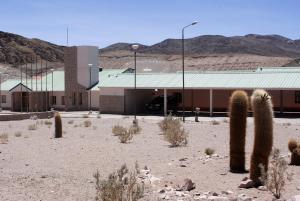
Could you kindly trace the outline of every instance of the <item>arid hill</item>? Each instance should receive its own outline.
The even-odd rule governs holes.
[[[228,37],[217,35],[206,35],[188,39],[185,40],[186,63],[187,70],[220,70],[243,69],[250,69],[262,66],[299,66],[300,50],[300,40],[293,40],[277,35],[262,35],[250,34],[245,36],[240,36]],[[34,61],[37,55],[39,59],[47,60],[52,67],[57,68],[63,67],[63,62],[64,54],[63,50],[64,46],[61,46],[37,39],[30,39],[14,34],[0,31],[0,67],[9,77],[9,74],[15,74],[15,70],[10,67],[17,67],[27,62],[31,62],[32,57]],[[142,71],[146,68],[151,69],[155,72],[173,72],[181,69],[181,39],[168,39],[150,46],[140,44],[138,52],[138,70]],[[133,54],[130,43],[116,43],[100,50],[100,66],[104,68],[122,68],[133,67]]]
[[[63,52],[63,46],[56,45],[48,42],[37,39],[30,39],[14,34],[0,31],[0,63],[15,65],[23,64],[27,62],[31,62],[32,57],[34,61],[36,56],[40,59],[46,60],[50,62],[63,62],[64,53]]]

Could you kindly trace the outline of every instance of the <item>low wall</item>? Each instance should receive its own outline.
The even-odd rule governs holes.
[[[38,119],[43,119],[52,118],[54,116],[54,112],[34,112],[32,113],[16,113],[6,114],[0,115],[0,121],[12,121],[21,120],[30,119],[31,116],[37,116]]]

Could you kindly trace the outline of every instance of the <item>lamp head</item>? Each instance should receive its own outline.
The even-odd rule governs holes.
[[[197,21],[195,21],[191,24],[194,25],[195,25],[199,22]]]
[[[131,46],[133,50],[137,50],[139,47],[139,45],[138,44],[134,44]]]

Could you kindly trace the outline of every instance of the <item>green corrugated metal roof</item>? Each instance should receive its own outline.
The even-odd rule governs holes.
[[[46,79],[47,81],[47,88],[49,91],[52,90],[52,74],[48,73],[46,78],[46,74],[42,77],[37,77],[37,79],[36,80],[34,76],[31,83],[31,78],[27,77],[27,82],[25,77],[23,77],[22,81],[23,85],[27,86],[30,89],[34,91],[45,91],[46,89]],[[64,71],[54,71],[53,74],[53,91],[64,91]],[[15,87],[17,85],[21,83],[21,79],[13,79],[5,81],[1,85],[1,90],[8,91]]]
[[[259,70],[252,72],[248,71],[208,72],[189,73],[185,74],[185,88],[212,89],[234,89],[238,88],[245,89],[261,88],[268,89],[300,89],[300,68],[290,68],[290,71],[286,68],[276,68],[276,70],[267,69]],[[182,88],[182,73],[137,73],[137,88]],[[107,88],[134,88],[134,73],[123,73],[125,69],[108,69],[99,73],[99,84],[95,86],[92,90],[98,90],[98,87]],[[53,91],[64,91],[64,71],[53,71],[53,85],[54,83]],[[27,79],[27,85],[24,77],[23,84],[34,91],[39,91],[41,90],[46,91],[46,76],[42,76],[42,80],[39,78],[36,85],[35,78],[31,86],[31,79]],[[2,90],[9,90],[19,84],[19,80],[8,80],[1,84]],[[50,92],[52,89],[52,75],[50,72],[47,76],[47,88]]]
[[[238,88],[249,89],[257,88],[274,89],[300,89],[300,70],[295,70],[293,71],[279,70],[273,71],[257,71],[251,72],[247,71],[243,72],[242,71],[214,72],[190,73],[185,74],[185,88],[222,89],[227,88],[234,89]],[[182,88],[182,73],[137,73],[137,88]],[[101,75],[99,85],[93,88],[95,91],[98,87],[109,87],[134,88],[134,74],[126,73],[122,74],[116,74],[108,76],[102,76]]]

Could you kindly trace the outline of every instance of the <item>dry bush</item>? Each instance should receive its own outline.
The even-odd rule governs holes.
[[[134,120],[133,124],[132,125],[129,129],[134,133],[132,134],[139,134],[140,133],[142,129],[139,125],[138,120]]]
[[[21,137],[22,133],[19,131],[15,133],[15,137]]]
[[[85,118],[89,118],[89,115],[87,114],[83,114],[82,117]]]
[[[163,119],[163,120],[158,123],[158,125],[163,133],[169,128],[173,127],[179,124],[180,124],[180,119],[175,118],[171,115],[173,114],[169,114],[168,116]]]
[[[136,201],[143,197],[144,191],[144,184],[139,181],[138,174],[138,170],[129,171],[125,163],[120,169],[115,172],[111,173],[106,180],[101,180],[99,170],[93,175],[96,180],[96,200],[107,201]]]
[[[45,119],[44,124],[49,126],[53,124],[52,121],[48,120],[46,120]]]
[[[220,122],[216,120],[213,120],[211,121],[212,125],[220,125]]]
[[[116,125],[112,127],[112,133],[116,136],[118,136],[125,132],[126,132],[127,129],[125,127],[118,125]]]
[[[119,139],[121,143],[126,143],[132,140],[133,136],[133,131],[129,129],[125,129],[127,130],[119,135],[118,136]]]
[[[183,146],[187,145],[188,141],[187,142],[188,134],[184,129],[180,121],[177,121],[177,119],[172,122],[179,122],[177,123],[172,123],[167,125],[171,127],[168,127],[166,130],[163,134],[166,141],[168,141],[171,145],[171,147]]]
[[[66,123],[71,124],[75,123],[74,122],[74,120],[70,120]]]
[[[90,127],[92,124],[93,123],[89,120],[87,120],[83,122],[84,126],[86,127]]]
[[[37,130],[37,123],[32,124],[28,125],[28,130]]]
[[[214,154],[215,152],[215,150],[211,148],[206,148],[205,150],[205,154],[210,156]]]
[[[285,159],[281,156],[280,155],[280,150],[275,148],[272,153],[271,155],[271,159],[269,167],[267,173],[265,170],[264,166],[260,166],[262,173],[261,179],[262,181],[270,192],[272,193],[274,197],[278,199],[281,197],[282,193],[285,189],[285,185],[287,180],[290,181],[292,180],[292,174],[291,174],[287,172],[288,164]]]
[[[7,144],[8,142],[8,134],[6,133],[2,133],[0,136],[0,144]]]

